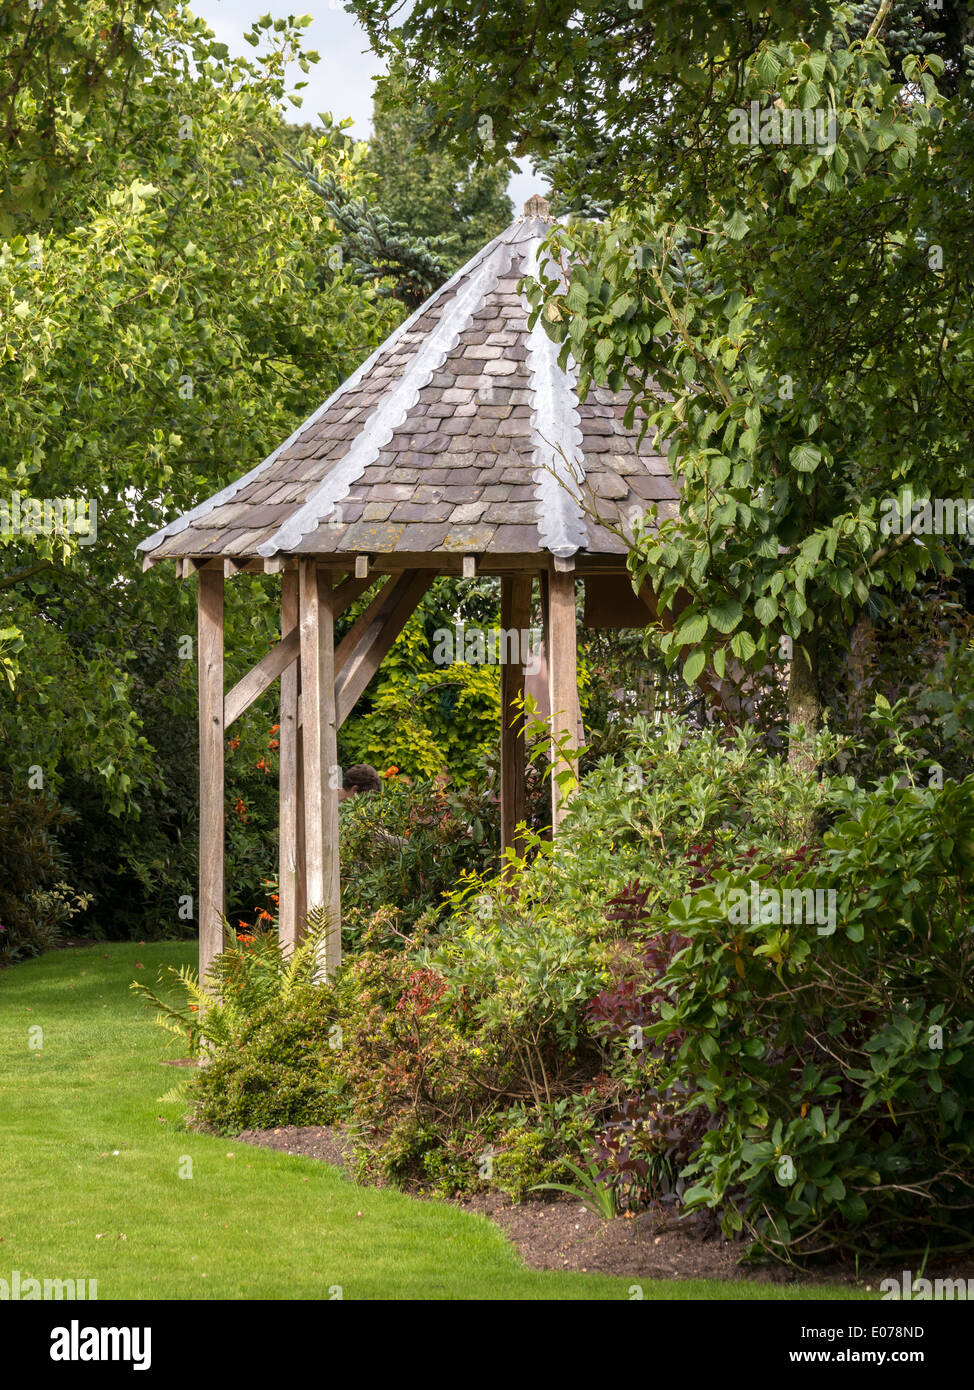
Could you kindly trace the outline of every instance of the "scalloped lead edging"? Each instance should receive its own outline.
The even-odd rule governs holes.
[[[588,542],[583,512],[569,489],[580,487],[585,478],[583,440],[577,397],[577,364],[569,357],[567,371],[558,365],[559,346],[546,333],[539,315],[527,338],[528,365],[534,403],[531,410],[530,419],[537,506],[537,523],[541,545],[558,558],[570,558]],[[543,237],[532,239],[523,252],[523,273],[538,278],[540,249]]]
[[[395,385],[383,395],[344,457],[326,476],[304,504],[257,550],[260,555],[270,558],[281,550],[296,551],[348,494],[352,485],[358,481],[403,424],[425,388],[458,345],[462,334],[470,325],[477,309],[508,267],[513,257],[513,247],[507,242],[495,245],[458,292],[405,368]]]

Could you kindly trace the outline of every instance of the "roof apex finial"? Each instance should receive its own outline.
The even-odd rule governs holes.
[[[535,194],[528,198],[524,205],[523,214],[524,218],[539,218],[543,220],[551,220],[550,204],[546,198],[539,194]]]

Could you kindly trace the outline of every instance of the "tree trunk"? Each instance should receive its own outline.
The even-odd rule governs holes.
[[[813,771],[815,767],[813,742],[821,727],[822,702],[818,678],[818,637],[811,631],[794,643],[788,686],[789,766],[799,770]]]

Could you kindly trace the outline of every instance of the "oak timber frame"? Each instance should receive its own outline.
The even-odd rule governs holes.
[[[350,573],[308,556],[279,561],[181,560],[176,567],[180,578],[198,573],[198,634],[200,793],[199,953],[201,978],[224,946],[224,764],[227,729],[276,679],[280,679],[279,780],[279,935],[285,949],[293,948],[305,932],[309,910],[321,907],[331,927],[321,965],[322,976],[333,976],[341,961],[337,733],[432,582],[440,574],[469,577],[478,572],[475,556],[463,556],[460,572],[425,566],[375,572],[368,557],[358,556]],[[578,711],[575,582],[574,564],[534,556],[520,568],[497,573],[501,581],[501,628],[522,630],[530,627],[533,581],[539,582],[548,671],[552,757],[552,830],[556,835],[569,796],[557,783],[577,745]],[[224,580],[245,570],[282,573],[281,638],[228,692],[224,693]],[[525,772],[524,665],[501,663],[500,797],[501,850],[523,855],[522,825],[526,814]],[[379,578],[384,582],[336,649],[334,621]]]

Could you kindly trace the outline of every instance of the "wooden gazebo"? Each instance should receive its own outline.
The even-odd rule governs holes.
[[[517,219],[432,296],[265,461],[140,544],[144,567],[172,558],[181,577],[197,572],[200,751],[200,886],[198,908],[201,971],[222,948],[224,901],[224,754],[226,730],[280,676],[280,932],[286,944],[299,940],[309,908],[322,905],[334,924],[323,968],[331,973],[340,961],[337,733],[436,575],[494,575],[501,579],[501,628],[529,628],[533,581],[539,581],[553,741],[574,738],[577,726],[576,579],[585,585],[586,614],[601,626],[635,626],[648,620],[625,575],[626,545],[595,517],[618,523],[651,500],[675,511],[676,493],[665,459],[623,423],[625,401],[600,387],[579,402],[574,371],[558,367],[558,349],[539,323],[529,329],[527,304],[516,289],[521,276],[532,273],[551,220],[546,200],[534,196]],[[223,591],[225,578],[241,571],[282,574],[281,639],[229,692],[224,692]],[[501,667],[501,805],[503,845],[517,848],[517,825],[524,817],[524,738],[516,710],[524,685],[524,667],[509,662]],[[374,598],[336,648],[333,623],[354,600],[378,583]],[[553,824],[560,821],[565,805],[553,783]]]

